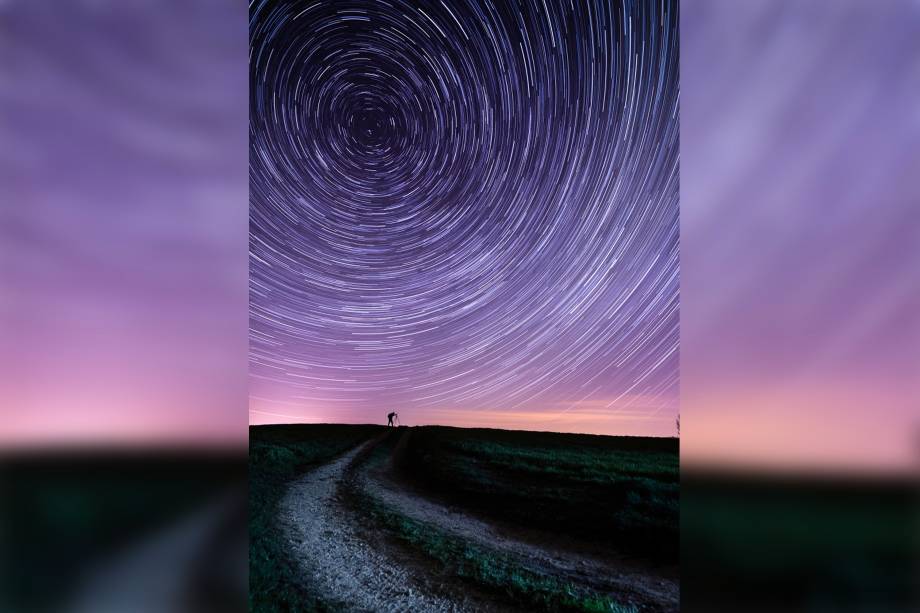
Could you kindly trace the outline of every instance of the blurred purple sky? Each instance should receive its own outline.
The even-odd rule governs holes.
[[[920,207],[917,174],[920,163],[920,3],[824,0],[808,2],[693,0],[682,5],[682,409],[684,420],[683,459],[779,465],[843,466],[904,469],[917,466],[920,365]]]
[[[59,441],[244,441],[246,436],[246,251],[247,187],[246,10],[221,2],[56,2],[41,0],[0,4],[0,330],[0,421],[0,446]]]

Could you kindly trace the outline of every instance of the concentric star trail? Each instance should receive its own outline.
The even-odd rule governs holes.
[[[395,406],[414,410],[521,411],[553,417],[588,407],[596,413],[673,420],[678,387],[678,118],[678,3],[536,0],[517,2],[314,0],[305,2],[257,2],[250,5],[250,253],[251,383],[253,406],[299,416],[318,414],[346,419],[350,413]]]

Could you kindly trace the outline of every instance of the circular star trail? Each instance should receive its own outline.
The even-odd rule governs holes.
[[[678,356],[678,20],[676,2],[431,2],[316,0],[304,2],[257,2],[250,5],[250,272],[252,405],[294,415],[346,415],[349,410],[395,406],[420,411],[442,408],[538,412],[551,417],[590,407],[592,411],[653,416],[676,403]]]

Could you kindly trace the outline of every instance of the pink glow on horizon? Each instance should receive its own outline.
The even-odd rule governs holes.
[[[917,446],[919,432],[914,422],[905,421],[914,400],[902,396],[899,389],[878,381],[850,381],[845,383],[807,381],[801,384],[739,385],[688,392],[687,404],[693,406],[692,419],[685,419],[681,461],[687,466],[757,467],[779,470],[811,469],[824,471],[917,473],[920,468],[920,451]]]

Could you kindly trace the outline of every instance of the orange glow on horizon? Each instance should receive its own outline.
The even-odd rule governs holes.
[[[398,409],[401,424],[410,426],[437,425],[470,428],[492,428],[512,430],[544,431],[622,436],[642,436],[665,437],[676,436],[675,417],[672,413],[673,409],[654,411],[625,410],[619,411],[577,406],[567,411],[552,410],[536,411],[514,410],[427,409]],[[250,410],[250,425],[260,425],[282,423],[385,423],[386,410],[351,411],[338,413],[313,409],[307,411],[292,405],[284,407],[253,400]]]

